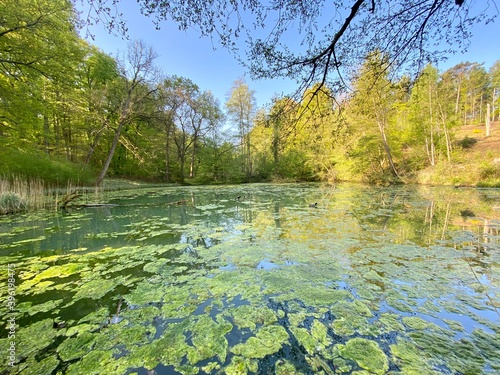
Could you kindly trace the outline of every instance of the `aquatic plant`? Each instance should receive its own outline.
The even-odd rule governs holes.
[[[24,211],[27,207],[26,201],[22,199],[22,197],[17,194],[13,192],[5,192],[0,194],[0,214],[7,214],[19,212]]]
[[[403,374],[484,373],[500,370],[499,328],[494,305],[485,295],[497,296],[500,285],[500,254],[492,250],[499,236],[483,237],[483,226],[473,234],[449,223],[444,232],[441,227],[436,240],[404,241],[399,237],[401,205],[391,211],[386,203],[377,208],[376,197],[387,191],[335,190],[335,200],[309,198],[308,191],[318,194],[318,187],[278,188],[272,199],[290,199],[290,203],[278,210],[260,195],[240,194],[258,202],[242,212],[246,199],[236,203],[209,195],[217,190],[190,188],[201,208],[172,206],[155,208],[132,205],[125,209],[79,211],[72,214],[21,215],[8,222],[0,220],[1,265],[15,264],[16,274],[18,351],[14,368],[8,367],[4,357],[0,363],[0,371],[81,374],[118,374],[151,371],[234,374],[261,373],[383,374],[393,370]],[[425,202],[412,197],[413,215],[426,218]],[[6,293],[1,292],[0,321],[7,325]],[[353,193],[362,196],[368,208],[352,206]],[[165,198],[164,190],[148,190],[147,199]],[[310,199],[321,201],[321,208],[310,210],[302,204]],[[418,225],[410,220],[416,231],[428,226],[423,219]],[[134,191],[125,201],[145,198]],[[9,341],[0,338],[0,350],[7,350]],[[179,194],[186,188],[172,188],[171,193]],[[6,274],[0,274],[0,281],[7,285]]]
[[[341,344],[337,345],[337,349],[341,357],[353,360],[362,368],[366,370],[370,373],[379,374],[385,374],[388,369],[388,359],[377,343],[373,341],[362,338],[353,338],[344,345]]]

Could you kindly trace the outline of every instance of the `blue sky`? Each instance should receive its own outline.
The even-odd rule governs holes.
[[[251,89],[255,90],[255,96],[259,107],[269,103],[274,95],[293,93],[298,85],[293,81],[281,79],[252,81],[246,73],[245,68],[239,64],[231,53],[219,46],[214,50],[215,43],[208,38],[201,38],[195,30],[179,31],[175,24],[163,23],[160,30],[156,29],[151,19],[140,14],[139,9],[135,1],[129,1],[119,3],[119,8],[127,23],[130,40],[141,39],[147,44],[153,47],[159,56],[156,62],[158,67],[166,74],[182,76],[190,79],[203,90],[210,90],[223,105],[234,81],[240,77],[244,77]],[[464,61],[483,63],[487,70],[496,60],[500,60],[500,19],[493,23],[486,25],[476,25],[473,30],[473,36],[468,51],[464,54],[460,53],[450,56],[447,62],[439,64],[438,68],[443,71],[459,63]],[[118,51],[126,51],[128,41],[118,36],[110,35],[101,23],[88,29],[96,38],[89,41],[107,53],[115,56]]]

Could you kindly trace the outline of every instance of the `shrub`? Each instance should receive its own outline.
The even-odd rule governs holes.
[[[21,197],[21,196],[13,192],[5,192],[0,195],[0,214],[7,214],[19,212],[26,210],[27,205],[25,201]]]
[[[466,137],[461,140],[457,141],[456,140],[456,145],[462,148],[463,149],[468,149],[475,145],[478,142],[477,139],[466,136]]]

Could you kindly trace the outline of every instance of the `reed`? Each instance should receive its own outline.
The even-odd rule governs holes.
[[[42,180],[40,179],[26,179],[19,176],[15,176],[10,178],[4,177],[0,177],[0,214],[4,214],[35,210],[46,207],[47,199],[46,189]]]

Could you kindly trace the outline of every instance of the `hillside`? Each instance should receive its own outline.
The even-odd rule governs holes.
[[[445,162],[440,163],[435,166],[426,168],[420,172],[417,178],[417,183],[430,184],[451,184],[459,186],[469,186],[500,187],[500,121],[496,121],[491,124],[491,132],[490,136],[486,137],[484,124],[462,126],[455,131],[455,141],[451,163]]]

